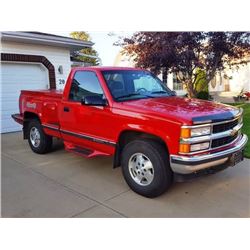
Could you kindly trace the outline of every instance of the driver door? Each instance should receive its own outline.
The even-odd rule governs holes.
[[[99,148],[100,140],[108,140],[110,133],[109,134],[110,129],[111,111],[109,105],[103,106],[93,106],[85,105],[81,103],[82,98],[86,96],[93,96],[98,95],[105,99],[104,93],[98,78],[94,71],[82,71],[80,70],[76,72],[72,81],[71,88],[69,94],[68,99],[62,101],[62,105],[60,111],[60,115],[62,138],[67,142],[71,142],[77,145],[89,148]]]

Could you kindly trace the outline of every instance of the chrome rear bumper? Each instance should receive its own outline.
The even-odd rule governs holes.
[[[174,173],[183,174],[189,174],[194,173],[198,171],[223,164],[228,164],[229,167],[230,165],[229,158],[235,153],[239,151],[243,150],[248,140],[248,138],[246,135],[242,135],[241,139],[235,144],[234,143],[233,147],[226,150],[210,154],[207,154],[192,156],[170,155],[170,165]]]

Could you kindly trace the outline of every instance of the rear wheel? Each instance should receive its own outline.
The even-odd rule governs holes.
[[[168,154],[165,148],[159,143],[152,140],[142,139],[144,140],[135,140],[127,144],[124,148],[122,154],[122,169],[124,177],[127,183],[133,191],[137,193],[150,198],[159,196],[167,190],[170,186],[172,182],[173,178],[173,174],[169,164],[169,159]]]
[[[33,152],[40,154],[44,154],[50,151],[52,147],[52,137],[48,135],[45,134],[41,125],[39,121],[37,120],[33,120],[29,122],[28,127],[28,141],[31,148]]]

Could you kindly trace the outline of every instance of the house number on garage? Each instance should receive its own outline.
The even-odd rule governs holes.
[[[63,79],[59,79],[59,85],[61,85],[65,84],[65,80]]]

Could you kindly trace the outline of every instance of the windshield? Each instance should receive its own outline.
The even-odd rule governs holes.
[[[172,96],[172,91],[165,86],[160,80],[148,71],[138,70],[109,70],[107,71],[101,71],[104,77],[108,87],[115,101],[122,101],[138,99],[147,98],[152,98],[162,96]]]

